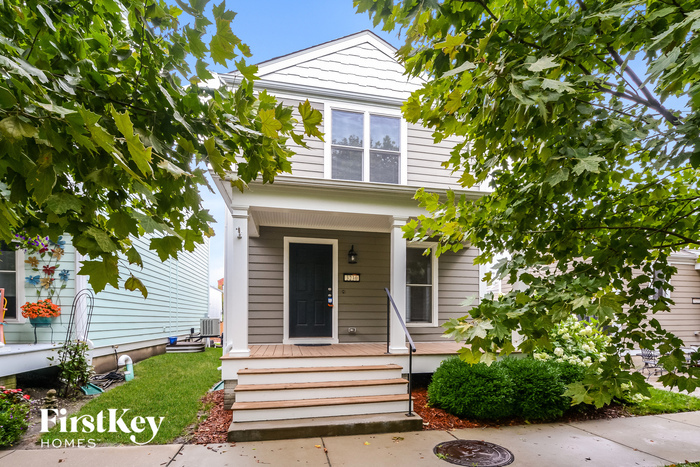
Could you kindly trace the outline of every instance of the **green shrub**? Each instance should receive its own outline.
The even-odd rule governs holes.
[[[473,365],[468,364],[455,357],[443,361],[435,372],[428,389],[428,396],[429,402],[432,406],[439,407],[459,417],[485,419],[495,419],[507,417],[512,414],[513,396],[512,383],[504,367],[496,365],[488,366],[482,363]]]
[[[563,395],[567,385],[582,380],[586,371],[585,367],[575,363],[537,360],[530,358],[507,358],[494,363],[490,367],[483,364],[470,365],[455,357],[444,361],[436,371],[428,388],[428,401],[430,405],[442,408],[450,413],[463,418],[498,419],[513,415],[532,420],[549,420],[558,418],[570,407],[571,399]]]
[[[0,386],[0,447],[11,446],[19,440],[28,427],[29,407],[27,400],[29,396],[23,394],[21,389],[11,389],[7,390],[2,386]]]
[[[586,371],[585,367],[580,365],[564,361],[565,362],[559,362],[551,361],[550,363],[556,366],[559,372],[562,383],[567,386],[575,382],[582,381],[585,375]]]
[[[570,405],[570,399],[562,395],[566,388],[560,377],[558,366],[552,362],[541,361],[528,358],[507,358],[494,364],[494,366],[501,366],[508,372],[513,386],[513,414],[529,420],[549,420],[561,417]]]

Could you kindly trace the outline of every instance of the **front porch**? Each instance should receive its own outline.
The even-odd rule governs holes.
[[[55,343],[39,343],[37,344],[8,344],[0,347],[0,377],[9,376],[45,368],[51,365],[48,357],[57,356],[56,352],[62,345]]]
[[[238,378],[238,369],[278,368],[330,366],[389,364],[401,365],[408,372],[408,353],[398,353],[387,354],[387,343],[341,343],[326,345],[265,344],[249,346],[249,356],[227,355],[222,356],[222,372],[224,381],[234,381],[233,388]],[[413,373],[432,373],[444,359],[457,354],[462,344],[447,340],[439,342],[416,342],[416,351],[413,355]]]
[[[389,431],[409,431],[422,429],[422,420],[415,414],[407,415],[412,405],[409,395],[409,355],[405,353],[387,353],[387,343],[342,343],[325,345],[273,344],[250,345],[248,356],[226,354],[221,359],[225,385],[225,404],[233,409],[233,421],[229,429],[229,441],[244,441],[325,435],[373,433]],[[461,346],[456,342],[416,342],[416,350],[412,358],[413,373],[432,373],[445,358],[455,355]]]

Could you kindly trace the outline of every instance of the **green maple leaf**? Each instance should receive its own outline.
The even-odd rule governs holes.
[[[561,81],[549,79],[544,78],[541,86],[544,89],[548,89],[553,90],[557,92],[573,92],[574,88],[571,84],[564,81]]]
[[[323,134],[317,129],[323,119],[323,116],[320,111],[313,109],[308,99],[304,102],[299,104],[298,110],[302,118],[305,134],[317,137],[323,142]]]
[[[50,196],[46,201],[47,207],[52,210],[56,214],[63,214],[71,210],[80,213],[83,207],[82,201],[76,196],[72,194],[63,192],[64,193],[57,193]]]
[[[258,66],[254,64],[250,65],[246,65],[244,58],[235,62],[236,67],[239,72],[243,75],[243,77],[249,81],[257,80],[259,78],[255,75],[258,70]]]
[[[605,161],[602,157],[596,156],[591,156],[585,158],[579,159],[576,165],[572,169],[575,174],[579,175],[584,172],[600,173],[599,164]]]
[[[0,131],[12,140],[20,140],[24,138],[31,138],[38,135],[38,130],[34,126],[15,115],[0,120]]]
[[[106,285],[109,284],[118,289],[119,287],[119,278],[117,262],[117,257],[105,257],[102,261],[81,261],[82,266],[78,274],[82,275],[89,276],[89,282],[96,294],[105,289]]]
[[[266,110],[261,110],[258,115],[260,119],[261,123],[261,132],[266,136],[275,139],[279,137],[277,130],[279,130],[282,128],[282,124],[275,118],[275,111],[271,109]]]
[[[530,71],[535,72],[539,72],[548,69],[558,67],[560,63],[558,63],[553,60],[557,57],[550,56],[546,56],[537,60],[536,62],[525,65]]]
[[[127,111],[121,114],[115,110],[113,106],[110,106],[111,114],[119,130],[125,138],[129,152],[140,171],[145,175],[152,175],[153,172],[150,163],[152,158],[151,154],[152,148],[145,148],[139,137],[135,134],[132,122]]]
[[[166,261],[170,256],[177,260],[177,253],[182,247],[182,240],[174,236],[165,236],[161,238],[152,238],[150,242],[150,249],[156,251],[161,261]]]
[[[148,292],[145,286],[141,280],[132,275],[126,280],[124,285],[125,289],[133,291],[138,289],[143,295],[144,299],[148,297]]]

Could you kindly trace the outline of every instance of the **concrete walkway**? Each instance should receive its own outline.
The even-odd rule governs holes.
[[[700,461],[700,412],[684,413],[561,424],[544,424],[497,428],[463,429],[448,432],[432,431],[356,436],[333,437],[212,445],[170,445],[135,447],[61,448],[46,447],[34,450],[0,451],[0,466],[26,467],[59,465],[63,467],[86,466],[114,467],[131,466],[193,467],[198,466],[214,467],[221,466],[243,467],[265,465],[285,467],[301,465],[314,466],[356,466],[361,467],[388,466],[394,467],[435,466],[448,467],[454,465],[436,457],[431,450],[439,443],[459,439],[483,440],[498,444],[510,450],[515,456],[514,466],[586,466],[591,467],[660,466],[687,461]]]

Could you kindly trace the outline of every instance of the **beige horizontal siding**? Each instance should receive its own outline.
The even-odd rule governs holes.
[[[458,141],[451,139],[435,143],[432,135],[432,131],[418,124],[408,124],[407,141],[407,180],[409,185],[433,188],[450,189],[462,188],[458,183],[459,173],[452,174],[450,170],[440,165],[451,157],[450,152]]]
[[[389,286],[390,274],[390,234],[261,227],[259,238],[250,238],[249,251],[249,344],[281,343],[283,339],[283,258],[284,236],[338,239],[339,291],[335,301],[339,315],[338,332],[340,342],[384,342],[386,338],[386,296],[383,288]],[[467,311],[460,303],[470,294],[478,294],[478,269],[473,263],[475,249],[469,249],[456,253],[446,253],[439,258],[439,319],[441,324],[450,318],[463,316]],[[442,327],[411,327],[410,331],[416,342],[441,340]],[[342,283],[342,273],[360,273],[361,283]],[[347,264],[347,253],[352,245],[358,254],[358,263],[353,265]],[[347,332],[350,326],[358,330],[353,336]]]
[[[692,297],[700,297],[700,271],[696,270],[694,264],[674,264],[678,271],[670,280],[674,290],[669,294],[674,303],[671,307],[671,312],[651,314],[663,327],[683,340],[686,346],[695,345],[700,345],[700,336],[696,336],[695,332],[700,333],[700,304],[692,304]]]
[[[320,139],[316,138],[305,137],[304,140],[308,147],[306,148],[296,144],[293,140],[289,139],[286,146],[296,153],[290,160],[292,165],[292,174],[298,176],[316,178],[324,178],[324,144]],[[303,134],[304,130],[302,119],[298,111],[298,105],[304,101],[288,99],[280,99],[281,103],[294,109],[293,115],[299,121],[295,126],[295,130],[299,133]],[[311,106],[323,114],[324,110],[323,103],[310,101]],[[323,120],[318,130],[324,133],[324,125]]]

